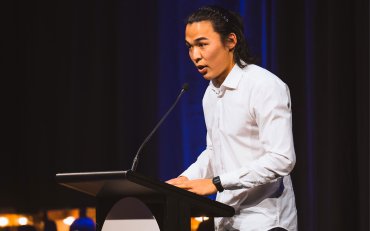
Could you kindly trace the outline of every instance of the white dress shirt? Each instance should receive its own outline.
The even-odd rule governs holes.
[[[203,99],[203,107],[207,131],[207,146],[197,159],[182,175],[191,179],[212,178],[218,175],[225,190],[217,195],[216,200],[234,207],[236,213],[233,217],[215,218],[215,230],[239,230],[246,231],[259,230],[264,231],[276,227],[281,227],[290,231],[297,230],[297,215],[294,194],[289,174],[295,165],[295,156],[292,132],[291,103],[289,90],[286,84],[273,74],[256,65],[249,65],[242,69],[236,64],[220,87],[215,87],[211,80]]]

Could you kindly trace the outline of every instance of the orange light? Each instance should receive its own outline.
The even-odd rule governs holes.
[[[0,217],[0,227],[4,227],[8,225],[9,223],[9,219],[6,217]]]
[[[28,223],[28,219],[25,217],[19,217],[18,220],[18,224],[21,225],[27,225]]]
[[[196,221],[201,222],[209,220],[209,217],[196,217],[195,220],[198,220]]]
[[[63,223],[69,226],[73,224],[72,223],[75,221],[75,217],[71,216],[68,216],[70,217],[65,217],[67,218],[63,219]]]

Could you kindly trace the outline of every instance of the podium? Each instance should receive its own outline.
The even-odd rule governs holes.
[[[72,173],[61,173],[56,175],[56,179],[59,184],[92,196],[96,198],[96,231],[101,231],[105,220],[111,208],[121,199],[127,197],[133,197],[138,199],[144,203],[150,210],[156,219],[161,231],[190,231],[190,217],[208,216],[209,217],[230,217],[234,215],[234,209],[229,206],[202,196],[195,194],[166,183],[155,180],[132,171],[127,171],[92,172]]]

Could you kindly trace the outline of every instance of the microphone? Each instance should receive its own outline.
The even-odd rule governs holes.
[[[138,164],[139,156],[142,150],[145,145],[150,139],[159,127],[171,112],[174,108],[183,94],[183,93],[189,89],[189,84],[187,83],[183,84],[183,85],[181,90],[175,101],[169,109],[157,124],[151,132],[146,138],[139,148],[136,154],[132,164],[131,171],[133,171],[133,173],[136,169]]]

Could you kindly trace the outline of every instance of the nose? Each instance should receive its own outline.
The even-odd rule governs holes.
[[[190,52],[190,56],[192,60],[194,63],[198,63],[202,58],[202,56],[200,50],[196,47],[194,47]]]

